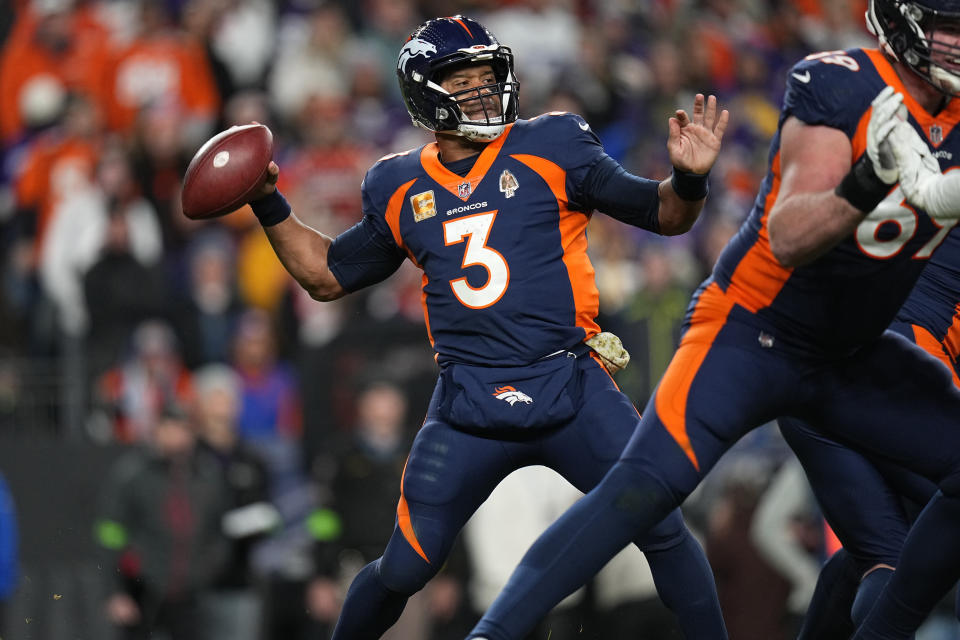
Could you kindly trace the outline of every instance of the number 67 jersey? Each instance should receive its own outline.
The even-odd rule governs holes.
[[[364,219],[335,240],[328,259],[332,273],[348,292],[384,279],[407,258],[423,270],[422,295],[427,330],[439,363],[523,365],[589,338],[600,330],[595,322],[599,302],[585,231],[590,216],[580,192],[589,171],[606,153],[581,117],[570,114],[547,114],[534,119],[515,121],[500,137],[486,145],[467,173],[459,175],[440,162],[436,142],[406,153],[384,157],[368,171],[363,186]],[[658,204],[653,187],[650,202],[637,204],[656,211]]]
[[[823,355],[847,353],[882,333],[906,299],[925,264],[959,221],[939,220],[907,204],[898,185],[858,226],[855,233],[809,264],[793,268],[781,266],[770,249],[767,223],[781,186],[779,129],[771,144],[768,173],[761,186],[751,214],[723,252],[710,279],[702,286],[694,302],[701,314],[728,313],[734,305],[746,309],[762,329],[771,329],[779,343],[786,343],[810,353]],[[945,172],[960,162],[960,100],[954,99],[937,115],[928,114],[908,93],[890,63],[876,50],[857,49],[813,54],[793,67],[788,77],[779,126],[791,115],[807,124],[831,127],[846,132],[852,146],[852,163],[864,153],[872,100],[888,84],[904,95],[910,123],[921,133]]]

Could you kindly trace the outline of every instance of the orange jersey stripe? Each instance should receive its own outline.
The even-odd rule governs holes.
[[[769,213],[776,201],[781,183],[780,154],[778,150],[771,165],[773,176],[773,183],[764,203],[764,213],[760,221],[761,227],[756,241],[740,261],[731,277],[726,293],[732,300],[749,310],[755,312],[770,305],[794,270],[782,266],[773,255],[769,240],[768,227]]]
[[[851,161],[860,157],[866,150],[867,130],[872,113],[872,106],[863,114],[854,133],[854,137],[851,141],[852,151]],[[895,184],[891,189],[895,188]]]
[[[423,550],[418,540],[411,521],[408,504],[403,493],[403,482],[405,475],[406,465],[405,463],[401,479],[401,494],[397,510],[398,524],[404,537],[411,546],[416,552],[420,556],[429,564],[431,562]]]
[[[416,179],[412,179],[400,186],[389,199],[385,216],[386,221],[398,246],[405,250],[409,258],[414,265],[422,269],[422,267],[408,247],[404,243],[400,229],[400,216],[405,200],[405,196]],[[422,278],[422,287],[421,302],[428,338],[432,348],[434,341],[430,327],[429,313],[426,301],[426,286],[429,281],[424,271]]]
[[[655,404],[657,414],[667,430],[683,450],[695,468],[699,471],[699,464],[686,428],[686,407],[690,387],[735,302],[730,296],[725,295],[716,283],[711,283],[702,293],[693,312],[691,327],[684,336],[678,349],[656,391]]]
[[[906,89],[903,83],[890,63],[879,50],[865,50],[883,81],[905,96],[903,102],[907,107],[910,113],[920,125],[922,131],[929,141],[934,144],[930,137],[930,127],[936,125],[942,129],[941,141],[947,139],[951,130],[960,120],[960,100],[952,99],[945,108],[935,116],[928,113],[911,95]],[[939,142],[933,145],[938,146]]]
[[[422,276],[421,293],[421,304],[423,311],[426,330],[432,348],[434,345],[434,338],[432,334],[427,303],[427,295],[426,288],[429,282],[429,279],[424,271]],[[437,360],[439,354],[435,352],[434,359]]]
[[[829,557],[841,549],[842,549],[842,545],[838,538],[828,523],[824,520],[823,524],[824,532],[824,542],[826,555]]]
[[[514,154],[510,157],[523,163],[545,180],[557,201],[559,213],[559,224],[564,261],[572,289],[575,307],[576,326],[584,328],[586,340],[601,331],[595,320],[599,310],[599,294],[595,282],[595,271],[587,253],[586,228],[590,218],[586,214],[568,209],[565,185],[565,171],[557,165],[541,157],[524,154]]]
[[[953,364],[948,354],[944,351],[945,345],[940,343],[929,331],[922,327],[917,325],[911,325],[915,341],[922,349],[942,362],[950,369],[954,384],[960,388],[960,381],[954,369]]]
[[[396,244],[407,251],[408,255],[413,259],[403,240],[400,228],[400,215],[404,202],[405,195],[416,179],[413,179],[400,186],[391,196],[388,202],[385,214],[385,219],[390,229]]]
[[[950,356],[956,361],[960,355],[960,303],[955,308],[952,323],[943,340],[943,344]]]

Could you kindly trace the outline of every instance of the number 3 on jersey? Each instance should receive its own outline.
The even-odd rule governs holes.
[[[469,308],[480,309],[493,305],[503,296],[509,283],[509,267],[503,255],[486,245],[498,211],[494,211],[470,215],[443,222],[445,245],[449,246],[461,243],[466,239],[466,244],[461,267],[482,266],[488,271],[488,279],[482,287],[474,288],[468,284],[466,276],[449,281],[454,294],[461,303]]]

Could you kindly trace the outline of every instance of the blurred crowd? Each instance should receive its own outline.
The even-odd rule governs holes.
[[[328,632],[351,574],[378,555],[392,528],[404,458],[436,376],[422,317],[419,273],[409,263],[385,283],[333,303],[314,302],[286,275],[249,209],[207,222],[189,221],[180,210],[181,177],[194,151],[216,131],[257,120],[273,129],[281,188],[303,221],[333,236],[360,219],[360,180],[376,158],[430,141],[428,133],[411,127],[393,72],[399,47],[425,18],[462,12],[482,22],[516,54],[522,118],[557,109],[582,113],[612,155],[633,173],[657,179],[670,175],[665,143],[668,119],[677,108],[690,108],[696,92],[714,93],[732,116],[704,215],[691,234],[666,240],[596,215],[588,230],[601,298],[601,327],[619,333],[634,359],[617,381],[641,409],[672,354],[689,296],[748,212],[763,174],[788,69],[808,53],[876,44],[863,27],[864,0],[70,0],[13,0],[0,6],[0,426],[29,430],[15,418],[30,389],[29,362],[54,362],[64,376],[50,415],[53,430],[66,437],[130,446],[106,481],[94,531],[115,577],[105,611],[130,639],[163,627],[171,638],[317,638]],[[703,534],[719,583],[733,638],[789,638],[827,545],[804,483],[789,485],[786,451],[773,427],[744,443],[689,506],[689,519]],[[450,565],[410,607],[394,637],[457,638],[486,602],[484,580],[500,578],[482,541],[511,532],[496,518],[478,518]],[[569,606],[578,620],[591,619],[598,637],[619,637],[615,626],[659,619],[654,637],[670,637],[671,621],[656,611],[655,593],[641,585],[626,595],[597,582]],[[796,509],[763,507],[763,497],[785,482],[790,489]],[[543,527],[560,507],[546,505],[517,529]],[[768,526],[752,527],[758,509]]]

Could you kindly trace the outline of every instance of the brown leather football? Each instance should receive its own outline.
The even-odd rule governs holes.
[[[206,219],[224,215],[242,207],[256,192],[265,179],[273,150],[273,135],[268,127],[257,123],[232,127],[219,133],[206,142],[194,155],[185,173],[181,198],[183,214],[192,219]]]

